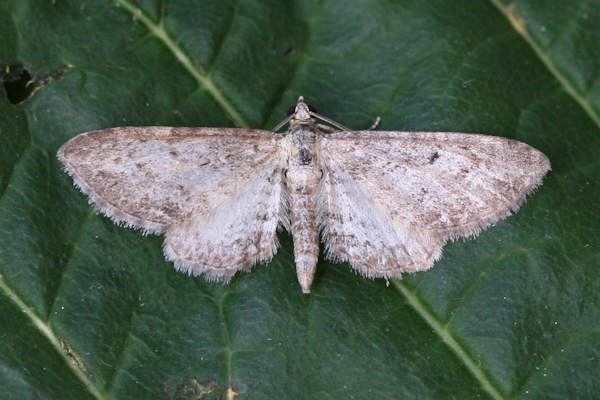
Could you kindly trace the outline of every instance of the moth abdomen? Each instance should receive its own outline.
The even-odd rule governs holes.
[[[293,237],[294,251],[297,273],[302,289],[304,293],[309,293],[315,272],[318,259],[319,249],[319,236],[316,218],[317,189],[319,176],[318,171],[312,169],[300,169],[294,168],[289,171],[288,176],[287,184],[290,197],[290,211],[291,233]]]

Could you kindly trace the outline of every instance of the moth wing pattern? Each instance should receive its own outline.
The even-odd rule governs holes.
[[[235,192],[208,215],[202,210],[194,210],[187,220],[168,229],[163,247],[166,258],[174,263],[176,269],[196,276],[202,274],[209,280],[228,282],[237,271],[249,271],[256,263],[269,261],[277,251],[278,242],[276,233],[278,226],[289,227],[289,218],[287,212],[288,205],[283,179],[283,168],[277,153],[274,153],[272,159],[262,164],[259,169],[255,169],[252,178],[244,181]]]
[[[192,210],[208,213],[238,189],[236,184],[252,178],[254,174],[270,161],[278,150],[279,137],[270,131],[230,128],[138,127],[121,127],[83,133],[71,139],[59,149],[57,156],[82,192],[87,195],[96,209],[119,224],[142,229],[146,233],[162,233],[170,226],[184,219]]]
[[[409,224],[390,220],[383,205],[373,203],[371,188],[363,189],[347,170],[347,161],[328,156],[323,156],[323,177],[319,188],[317,217],[326,256],[329,260],[347,262],[363,275],[372,278],[381,277],[386,278],[399,277],[401,272],[416,271],[423,265],[428,265],[438,258],[444,243],[438,239],[424,236],[422,232],[412,230]]]
[[[281,170],[282,136],[269,131],[234,128],[131,127],[121,127],[80,134],[63,145],[58,152],[58,157],[83,193],[87,195],[97,210],[119,224],[141,229],[146,233],[167,233],[164,248],[167,258],[175,262],[176,267],[196,275],[206,272],[208,278],[229,280],[232,270],[247,268],[256,262],[270,258],[277,249],[276,230],[279,223],[286,225],[285,199],[282,195]],[[188,260],[191,254],[197,257],[195,262]],[[198,239],[199,229],[203,229],[202,239]],[[205,246],[210,240],[215,246]],[[195,247],[191,245],[191,240],[197,241]]]
[[[547,156],[527,144],[509,139],[485,135],[445,132],[352,131],[312,111],[301,95],[294,110],[277,128],[290,124],[285,134],[262,130],[238,128],[124,127],[82,133],[59,148],[58,157],[76,184],[98,210],[119,224],[140,229],[145,233],[165,234],[163,249],[167,259],[174,262],[176,268],[190,274],[227,282],[237,271],[250,269],[254,264],[270,260],[277,250],[277,227],[282,226],[293,233],[298,279],[304,293],[309,293],[318,257],[319,230],[328,259],[349,262],[353,268],[368,277],[399,278],[404,273],[429,269],[440,256],[447,240],[472,236],[517,210],[528,195],[540,185],[550,166]],[[335,128],[342,130],[323,134]]]
[[[319,202],[320,226],[328,257],[337,260],[347,261],[364,275],[372,277],[400,277],[402,272],[411,272],[429,269],[440,256],[446,240],[477,235],[481,230],[516,211],[527,196],[539,186],[550,165],[545,155],[527,144],[509,139],[485,135],[435,132],[343,131],[321,136],[320,149],[324,173]]]

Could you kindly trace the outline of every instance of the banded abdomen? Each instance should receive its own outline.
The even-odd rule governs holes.
[[[317,195],[317,189],[321,176],[321,172],[317,164],[317,152],[315,144],[315,132],[307,129],[299,129],[291,134],[292,145],[288,167],[286,182],[289,195],[291,233],[293,237],[294,253],[298,280],[304,293],[309,293],[313,281],[319,254],[319,232],[316,219]]]

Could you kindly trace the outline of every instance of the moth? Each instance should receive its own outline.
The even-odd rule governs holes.
[[[176,269],[212,280],[227,282],[239,271],[248,271],[257,263],[267,263],[278,249],[277,229],[285,229],[292,234],[297,277],[303,293],[310,293],[318,260],[320,239],[324,244],[325,257],[336,262],[346,262],[359,273],[370,278],[400,278],[403,273],[427,270],[441,257],[443,245],[450,239],[474,236],[487,227],[516,211],[527,196],[539,186],[551,165],[545,155],[527,144],[506,138],[466,133],[351,130],[317,113],[300,96],[287,118],[271,131],[241,128],[139,127],[120,127],[83,133],[71,139],[58,150],[58,157],[67,172],[97,210],[118,224],[141,229],[144,234],[166,234],[163,248],[166,259],[173,262]],[[286,124],[289,128],[283,133],[276,133]]]

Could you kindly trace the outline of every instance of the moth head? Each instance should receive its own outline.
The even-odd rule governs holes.
[[[298,99],[296,106],[291,106],[288,111],[288,116],[292,116],[293,119],[302,121],[306,121],[312,119],[312,113],[316,112],[312,106],[306,104],[302,95]]]

